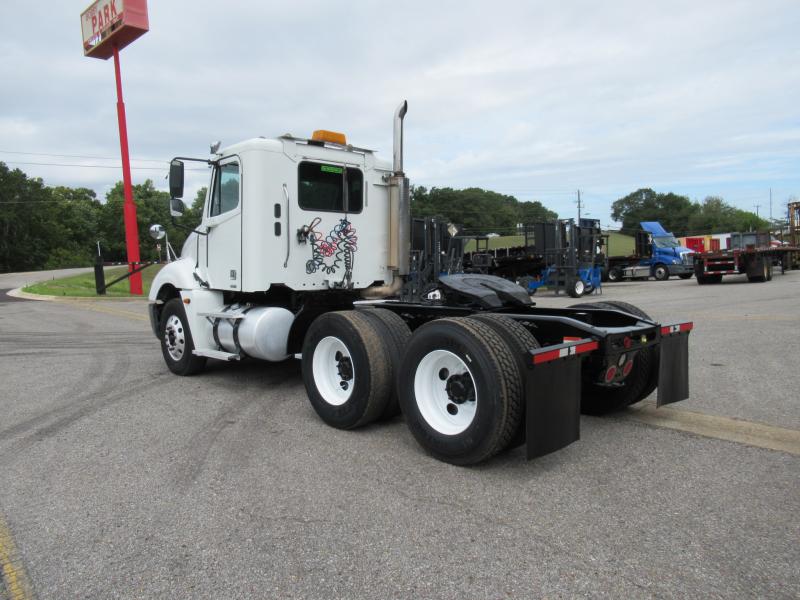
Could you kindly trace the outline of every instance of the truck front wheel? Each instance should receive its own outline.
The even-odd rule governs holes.
[[[401,407],[410,430],[421,446],[438,459],[457,465],[475,464],[489,458],[509,446],[520,425],[524,398],[516,357],[506,342],[491,325],[468,318],[447,318],[432,321],[418,328],[412,336],[399,372],[398,383]]]
[[[653,269],[653,274],[654,278],[658,281],[664,281],[669,279],[669,270],[667,266],[662,264],[657,264]]]
[[[353,311],[326,312],[313,321],[305,337],[302,352],[302,377],[312,406],[322,420],[329,425],[341,429],[350,429],[365,425],[377,419],[384,413],[391,396],[391,380],[390,357],[376,327],[370,319]]]
[[[182,300],[178,298],[173,298],[166,303],[162,311],[160,325],[160,338],[163,357],[169,369],[174,373],[183,376],[193,375],[202,371],[206,363],[206,358],[193,355],[194,344]]]

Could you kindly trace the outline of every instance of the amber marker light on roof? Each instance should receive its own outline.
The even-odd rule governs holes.
[[[317,141],[333,143],[341,145],[347,145],[345,134],[326,130],[315,130],[312,135],[312,140]]]

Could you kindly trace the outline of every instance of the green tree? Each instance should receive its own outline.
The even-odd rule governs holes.
[[[52,193],[39,178],[28,178],[26,174],[18,169],[10,170],[5,164],[0,162],[0,272],[21,271],[40,269],[46,262],[55,243],[55,226],[52,210]]]
[[[159,259],[156,243],[149,235],[149,229],[152,224],[161,224],[166,228],[173,246],[179,247],[185,237],[185,233],[171,226],[169,211],[169,194],[156,189],[149,178],[144,183],[133,186],[133,197],[136,204],[138,233],[140,249],[140,257],[142,261]],[[126,240],[123,211],[124,193],[122,182],[118,182],[106,195],[106,202],[103,206],[99,226],[99,237],[105,259],[113,261],[127,261]]]
[[[53,218],[53,238],[55,244],[43,266],[45,268],[57,268],[83,266],[91,264],[96,251],[95,243],[100,215],[103,208],[94,191],[86,188],[72,188],[60,186],[50,189],[53,201],[51,210]]]
[[[658,193],[648,188],[642,188],[612,203],[612,218],[616,221],[622,221],[622,230],[635,230],[640,228],[640,221],[659,221],[667,231],[671,231],[677,235],[683,235],[687,230],[689,218],[696,210],[696,206],[687,197],[671,193]]]
[[[411,208],[413,217],[437,217],[462,225],[468,230],[475,233],[508,232],[515,230],[517,224],[543,220],[550,220],[557,217],[556,213],[548,210],[539,201],[527,202],[519,202],[515,197],[477,188],[470,188],[458,190],[450,188],[433,188],[429,190],[422,186],[411,189]]]

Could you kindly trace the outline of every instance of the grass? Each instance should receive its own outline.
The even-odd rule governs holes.
[[[95,286],[94,271],[68,277],[41,282],[23,288],[24,292],[35,294],[52,296],[89,297],[97,297]],[[123,280],[106,289],[106,297],[133,297],[129,292],[129,280]],[[143,284],[143,296],[147,297],[153,279],[160,269],[161,265],[153,265],[141,271]],[[105,268],[105,280],[107,284],[126,272],[126,267]]]

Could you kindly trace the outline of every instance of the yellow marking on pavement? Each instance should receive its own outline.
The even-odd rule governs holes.
[[[31,600],[35,598],[29,580],[22,564],[10,531],[3,518],[0,515],[0,582],[3,586],[10,600]]]
[[[141,321],[147,321],[149,320],[148,316],[130,311],[95,304],[91,304],[88,302],[76,302],[64,300],[59,300],[63,303],[80,308],[128,318]]]
[[[706,437],[735,442],[755,447],[784,452],[795,455],[800,455],[800,431],[786,428],[732,418],[688,411],[665,407],[657,409],[654,404],[649,403],[630,407],[626,416],[631,419],[654,426],[688,432]]]

